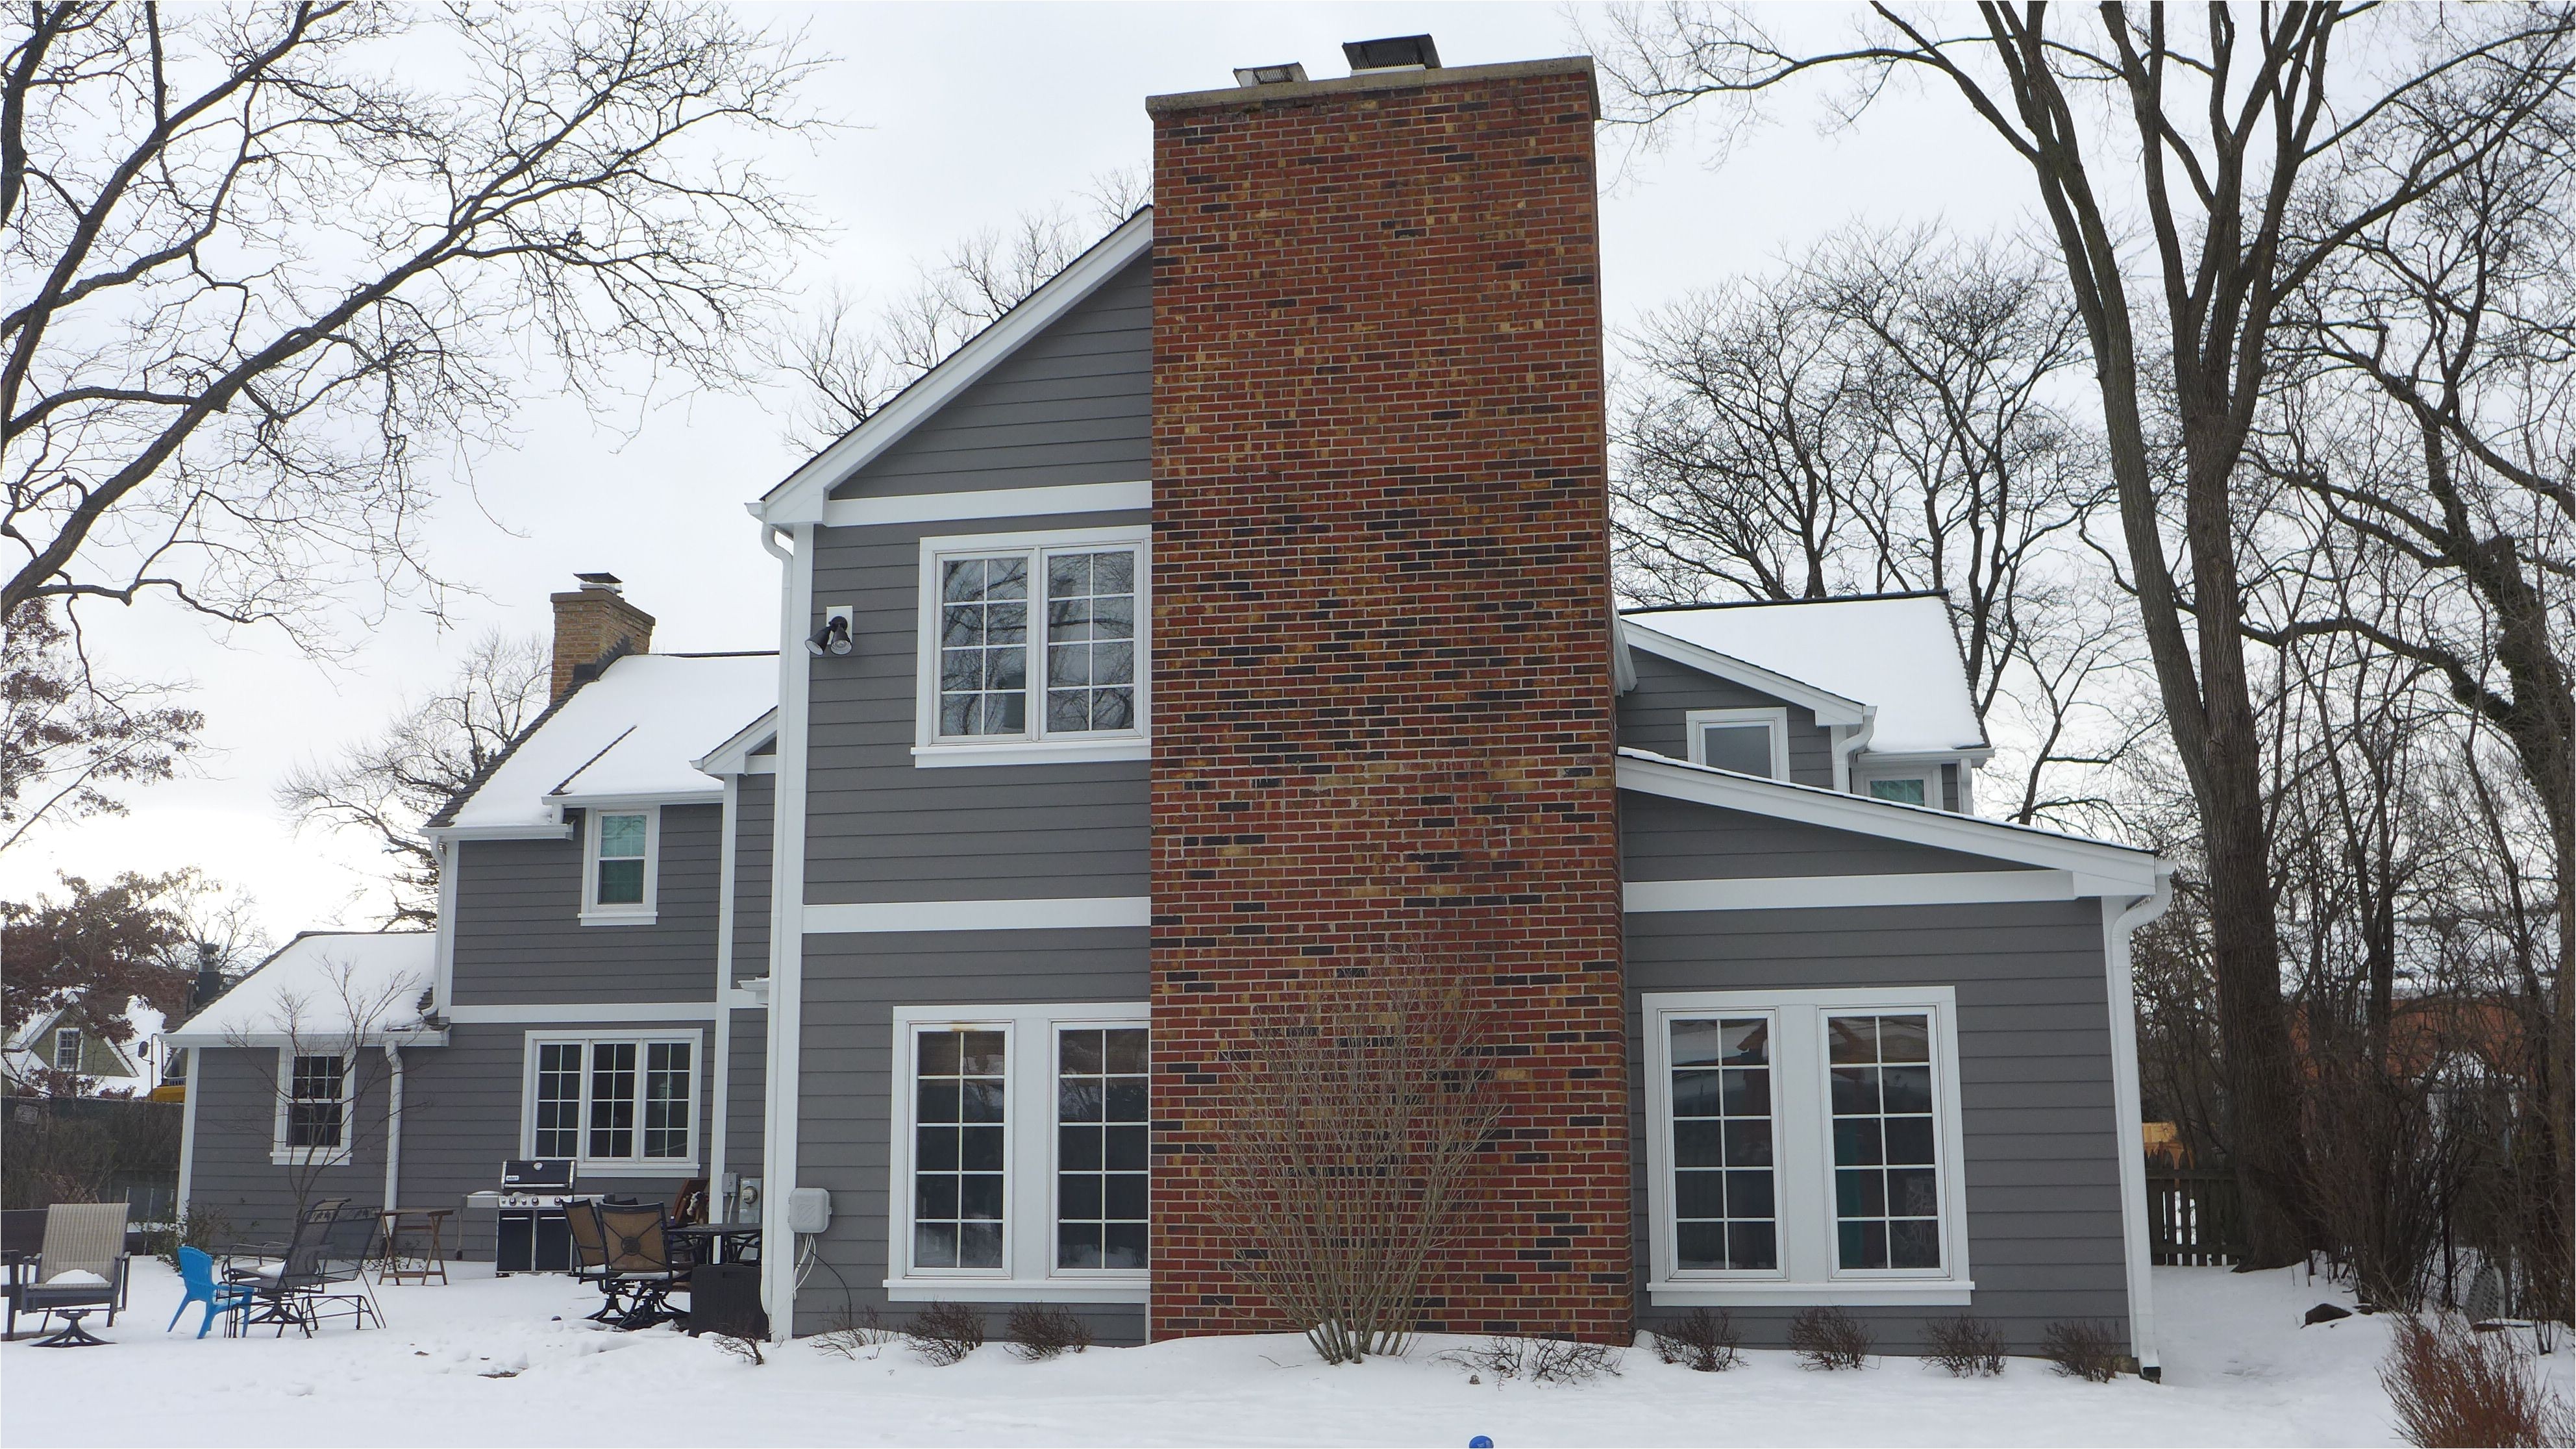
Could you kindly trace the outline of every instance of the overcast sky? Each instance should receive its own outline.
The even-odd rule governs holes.
[[[374,731],[408,696],[443,680],[474,637],[488,629],[541,633],[549,624],[546,596],[588,569],[620,574],[630,598],[657,617],[657,650],[773,648],[777,573],[743,507],[794,466],[763,399],[698,395],[604,426],[568,401],[531,400],[518,420],[518,447],[482,458],[453,484],[430,531],[432,563],[473,593],[453,598],[444,629],[416,613],[345,627],[354,652],[329,666],[304,658],[272,632],[221,636],[166,605],[84,612],[111,673],[195,680],[213,748],[196,776],[134,793],[131,815],[50,828],[0,858],[0,894],[19,899],[65,870],[97,876],[198,866],[253,893],[273,934],[336,924],[373,925],[384,893],[367,887],[374,860],[355,837],[295,836],[269,797],[287,767]],[[803,285],[818,297],[837,283],[875,297],[903,292],[917,265],[965,234],[1084,191],[1095,175],[1147,162],[1146,95],[1231,84],[1231,66],[1299,60],[1318,78],[1344,74],[1340,41],[1430,31],[1450,66],[1576,54],[1581,13],[1547,5],[944,5],[763,8],[765,22],[808,26],[814,48],[839,58],[816,99],[849,128],[775,161],[832,234]],[[1820,111],[1802,97],[1718,166],[1686,139],[1646,158],[1628,158],[1618,135],[1603,140],[1604,291],[1612,331],[1687,291],[1757,270],[1846,224],[1942,221],[1967,233],[2023,228],[2028,184],[1998,144],[1947,97],[1897,92],[1853,132],[1819,133]],[[1805,6],[1782,25],[1821,31],[1849,24],[1847,11]]]

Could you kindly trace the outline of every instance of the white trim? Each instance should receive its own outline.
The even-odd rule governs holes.
[[[1712,768],[1706,759],[1704,731],[1710,726],[1759,724],[1766,727],[1769,741],[1770,778],[1784,781],[1790,779],[1788,744],[1789,710],[1784,706],[1692,709],[1685,712],[1685,740],[1687,757],[1692,764]]]
[[[52,1040],[49,1051],[48,1070],[56,1072],[68,1071],[77,1075],[82,1074],[84,1032],[77,1026],[66,1027],[56,1024],[49,1029]],[[72,1059],[71,1067],[65,1068],[62,1063],[63,1038],[68,1034],[71,1039]]]
[[[1015,764],[1064,759],[1146,759],[1151,686],[1151,525],[1123,526],[921,538],[918,549],[919,586],[916,622],[915,736],[911,752],[915,766]],[[1047,684],[1043,581],[1048,553],[1103,551],[1119,548],[1134,550],[1134,727],[1117,731],[1084,731],[1051,738],[1044,729]],[[938,732],[943,560],[1026,553],[1028,557],[1025,733],[1007,736],[943,737]]]
[[[522,1034],[522,1082],[518,1145],[522,1158],[538,1157],[534,1140],[539,1047],[548,1044],[579,1044],[580,1105],[575,1129],[578,1147],[576,1173],[582,1177],[643,1178],[699,1176],[702,1141],[699,1119],[705,1102],[700,1083],[708,1070],[704,1030],[625,1030],[610,1028],[583,1032],[528,1031]],[[635,1115],[630,1128],[640,1152],[646,1129],[643,1116],[650,1044],[684,1043],[691,1047],[686,1115],[689,1153],[683,1158],[594,1158],[587,1155],[592,1074],[591,1049],[595,1044],[635,1044]]]
[[[431,833],[432,854],[439,872],[437,917],[434,925],[432,1010],[444,1016],[454,998],[455,936],[462,841]]]
[[[356,1056],[366,1043],[347,1041],[322,1050],[309,1043],[299,1050],[297,1044],[277,1044],[278,1064],[276,1071],[271,1161],[274,1166],[345,1166],[353,1161],[357,1103],[355,1090]],[[296,1057],[337,1057],[341,1063],[341,1090],[339,1098],[339,1143],[333,1147],[291,1146],[287,1139],[294,1080],[294,1065]]]
[[[1629,616],[1620,618],[1622,636],[1630,648],[1642,650],[1712,676],[1733,682],[1810,710],[1820,725],[1859,725],[1867,718],[1869,707],[1813,685],[1657,631]]]
[[[1961,904],[2076,899],[2074,874],[2066,870],[2028,869],[2005,871],[1633,881],[1624,884],[1624,911],[1638,913]]]
[[[2122,1197],[2123,1247],[2133,1353],[2144,1375],[2160,1377],[2160,1360],[2154,1324],[2152,1263],[2145,1181],[2142,1100],[2139,1072],[2131,940],[2134,929],[2164,914],[2172,897],[2170,871],[2159,870],[2152,893],[2133,900],[2115,912],[2113,899],[2103,901],[2104,938],[2117,1122],[2116,1151]]]
[[[585,817],[582,832],[582,880],[578,919],[583,926],[654,925],[657,915],[658,860],[661,810],[658,804],[603,800],[583,806]],[[601,821],[608,816],[640,815],[644,818],[643,873],[640,903],[604,905],[597,902]]]
[[[793,1337],[797,1280],[795,1242],[787,1211],[800,1167],[803,903],[811,661],[802,641],[814,626],[812,593],[817,527],[801,522],[788,530],[793,548],[782,548],[772,528],[761,529],[762,546],[781,561],[779,740],[773,823],[769,998],[764,1065],[764,1123],[761,1298],[776,1342]]]
[[[707,1161],[712,1196],[722,1197],[722,1179],[727,1162],[732,1027],[731,982],[735,913],[739,777],[725,778],[719,859],[717,937],[715,972],[716,1009],[713,1022]]]
[[[197,1143],[197,1117],[200,1094],[196,1089],[198,1075],[197,1048],[181,1048],[188,1053],[182,1115],[182,1136],[176,1202],[176,1211],[184,1218],[188,1210],[193,1183],[194,1156]]]
[[[1151,925],[1151,898],[1135,897],[1004,899],[848,904],[806,903],[803,908],[804,931],[815,933],[858,933],[1120,928],[1142,928]]]
[[[768,525],[802,525],[824,522],[828,492],[882,453],[1045,328],[1151,249],[1152,215],[1148,209],[1137,214],[892,399],[881,410],[796,470],[750,509]]]
[[[571,827],[559,821],[553,823],[536,822],[500,825],[472,826],[426,826],[421,833],[434,840],[446,842],[483,840],[566,839],[572,835]]]
[[[1836,1306],[1841,1307],[1927,1307],[1971,1305],[1976,1285],[1972,1280],[1942,1280],[1842,1281],[1828,1283],[1754,1282],[1649,1282],[1648,1301],[1658,1307],[1725,1306],[1754,1307]]]
[[[720,1010],[717,1002],[572,1002],[564,1003],[507,1003],[452,1006],[446,1015],[453,1024],[587,1025],[613,1026],[669,1022],[692,1023],[713,1021]]]
[[[825,501],[822,520],[826,526],[842,527],[1148,510],[1154,499],[1150,480],[879,496]]]
[[[382,1045],[388,1068],[385,1165],[383,1205],[389,1208],[400,1205],[401,1122],[404,1106],[405,1069],[398,1042],[386,1041]]]
[[[2150,852],[2036,828],[1713,770],[1633,748],[1621,748],[1616,766],[1617,787],[1871,836],[1969,853],[2004,861],[2073,872],[2077,896],[2134,895],[2149,893],[2162,863]]]
[[[719,778],[745,773],[765,773],[752,760],[753,752],[776,737],[778,711],[774,706],[700,758],[691,762],[694,769]],[[774,770],[775,761],[771,759],[768,770]]]
[[[1105,1279],[1094,1284],[1060,1279],[980,1279],[959,1277],[934,1279],[884,1279],[881,1284],[889,1300],[897,1302],[949,1301],[971,1303],[1052,1302],[1102,1304],[1145,1304],[1150,1301],[1151,1279]]]

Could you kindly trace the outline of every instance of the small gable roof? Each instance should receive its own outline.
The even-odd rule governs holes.
[[[1804,684],[1838,698],[1876,707],[1875,722],[1866,749],[1874,754],[1945,753],[1988,748],[1969,690],[1965,669],[1944,597],[1926,593],[1783,603],[1725,604],[1631,610],[1622,615],[1624,623]]]
[[[164,1034],[164,1040],[177,1047],[287,1044],[290,1038],[320,1043],[355,1034],[370,1043],[417,1033],[424,1029],[418,1002],[434,977],[434,933],[424,932],[307,932],[298,936],[180,1027]]]

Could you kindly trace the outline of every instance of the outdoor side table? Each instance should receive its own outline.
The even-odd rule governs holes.
[[[378,1282],[448,1283],[444,1254],[444,1223],[454,1210],[445,1207],[425,1208],[390,1207],[382,1210],[384,1243]]]

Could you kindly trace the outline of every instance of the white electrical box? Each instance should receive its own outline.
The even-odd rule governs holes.
[[[827,1229],[831,1213],[829,1192],[824,1188],[800,1187],[791,1190],[788,1207],[788,1224],[791,1232],[801,1235],[820,1234]]]

